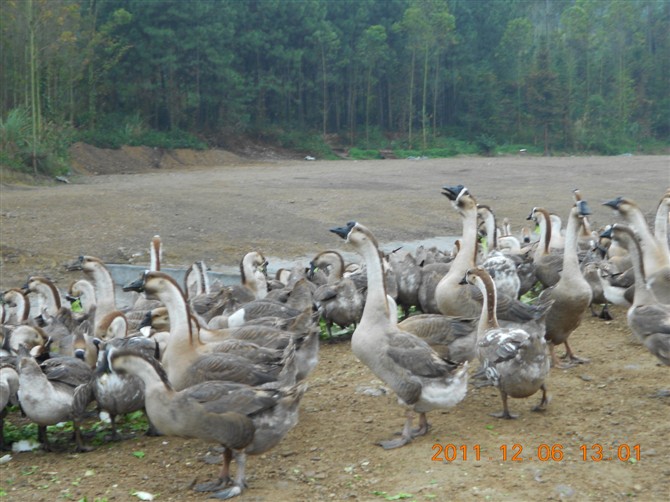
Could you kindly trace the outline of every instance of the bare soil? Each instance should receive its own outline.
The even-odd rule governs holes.
[[[79,144],[75,147],[76,169],[70,183],[36,187],[1,184],[0,231],[1,250],[0,289],[20,286],[29,274],[49,275],[64,289],[75,276],[64,271],[64,264],[80,254],[95,255],[109,262],[147,263],[148,240],[157,233],[164,239],[164,266],[183,267],[202,258],[215,270],[236,265],[244,253],[256,248],[273,259],[305,260],[326,248],[347,249],[328,229],[357,219],[371,228],[381,242],[418,240],[460,234],[460,220],[440,191],[441,185],[465,184],[477,198],[520,229],[534,205],[567,215],[576,186],[590,203],[595,227],[616,221],[616,216],[600,204],[622,194],[637,201],[650,217],[670,181],[670,157],[525,157],[358,161],[306,161],[291,153],[250,148],[243,152],[161,152],[133,149],[106,151]],[[430,413],[431,432],[402,449],[385,451],[374,444],[400,430],[405,418],[392,393],[375,392],[384,386],[351,354],[348,343],[322,344],[319,365],[309,379],[309,389],[302,402],[300,423],[275,450],[247,462],[249,487],[240,500],[304,501],[325,500],[624,500],[668,500],[670,481],[670,399],[654,397],[659,389],[670,387],[670,371],[631,338],[623,309],[613,309],[613,322],[587,316],[570,340],[578,355],[590,358],[591,363],[567,370],[553,369],[548,384],[552,400],[546,413],[529,412],[540,396],[512,401],[510,409],[521,417],[507,422],[487,415],[500,409],[499,393],[491,388],[471,389],[463,402],[451,411]],[[139,434],[119,442],[107,443],[86,454],[73,453],[73,444],[65,435],[56,439],[57,453],[14,453],[10,461],[0,465],[0,491],[7,500],[138,500],[131,493],[143,490],[164,501],[203,500],[189,489],[193,482],[211,478],[219,467],[203,461],[212,457],[207,444],[173,437],[147,437]],[[597,445],[603,447],[602,461],[597,461]],[[8,420],[20,422],[19,414],[11,414]]]

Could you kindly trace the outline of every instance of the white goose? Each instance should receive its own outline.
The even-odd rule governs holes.
[[[436,287],[435,296],[438,308],[442,314],[450,316],[459,316],[469,318],[477,318],[481,313],[482,294],[475,286],[467,284],[460,284],[465,272],[476,265],[477,245],[477,204],[475,199],[466,187],[459,185],[454,187],[443,186],[443,194],[450,200],[462,219],[463,235],[461,241],[461,247],[451,264],[449,270]],[[543,306],[526,304],[513,297],[499,293],[497,307],[497,316],[501,321],[526,322],[541,316],[545,309]]]
[[[651,232],[640,208],[633,200],[619,197],[603,204],[612,208],[619,213],[634,230],[639,237],[647,281],[657,299],[662,303],[670,304],[670,254],[665,243],[660,242]]]
[[[467,361],[461,368],[443,359],[423,340],[407,332],[400,330],[394,320],[396,316],[391,316],[388,297],[385,290],[383,270],[377,240],[367,228],[355,222],[351,222],[345,226],[330,230],[354,246],[357,252],[361,254],[366,264],[368,284],[367,300],[361,320],[352,336],[351,344],[354,355],[362,362],[379,378],[393,389],[402,404],[409,408],[404,428],[399,438],[379,443],[386,449],[395,448],[408,444],[413,438],[428,433],[427,412],[454,406],[464,399],[467,389]],[[419,429],[412,430],[413,411],[420,414]]]

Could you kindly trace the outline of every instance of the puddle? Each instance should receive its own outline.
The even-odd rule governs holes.
[[[106,264],[113,278],[116,288],[116,295],[117,305],[121,308],[132,304],[134,296],[122,291],[122,286],[135,280],[146,270],[147,266],[122,264]],[[430,247],[434,246],[443,251],[450,251],[458,237],[435,237],[427,239],[412,241],[392,241],[380,244],[381,250],[388,253],[400,247],[402,253],[414,252],[420,246]],[[310,261],[317,253],[311,255],[289,259],[272,256],[266,256],[268,263],[268,277],[275,277],[276,272],[283,268],[290,269],[299,264],[308,267]],[[240,284],[239,268],[235,266],[222,266],[208,272],[210,283],[220,282],[225,285]],[[161,267],[161,271],[167,273],[176,280],[179,285],[183,287],[186,269],[170,268]],[[360,262],[362,258],[356,253],[348,250],[346,244],[338,249],[346,262]]]

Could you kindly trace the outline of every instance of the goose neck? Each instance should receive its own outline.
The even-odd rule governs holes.
[[[368,289],[366,301],[361,321],[366,320],[375,319],[381,315],[385,320],[389,319],[390,313],[384,281],[384,277],[381,259],[378,249],[369,239],[360,250],[366,265]]]
[[[452,268],[456,266],[458,270],[464,270],[474,266],[476,262],[477,246],[477,210],[464,210],[462,225],[462,238],[461,247],[452,264]]]
[[[476,284],[482,293],[483,299],[482,312],[480,317],[478,333],[481,334],[488,330],[498,328],[499,326],[496,313],[497,299],[495,286],[490,276],[486,275],[476,276]]]

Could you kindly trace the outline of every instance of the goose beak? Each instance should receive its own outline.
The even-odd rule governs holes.
[[[603,203],[602,205],[611,207],[613,209],[617,210],[623,201],[623,197],[618,197],[614,199]]]
[[[580,216],[586,216],[592,214],[592,213],[586,201],[584,200],[579,200],[577,203],[578,208]]]
[[[615,225],[610,225],[612,226],[608,226],[599,236],[600,238],[604,238],[611,239],[613,234],[613,230]]]
[[[72,271],[83,270],[83,263],[84,257],[80,255],[77,259],[71,262],[66,264],[66,270],[68,271]]]
[[[335,227],[328,230],[336,234],[345,240],[347,240],[347,238],[350,232],[356,224],[356,222],[350,222],[345,226],[339,227]]]
[[[442,186],[442,194],[446,196],[452,202],[457,200],[463,191],[468,190],[462,185],[458,185],[454,186]]]
[[[144,317],[142,321],[139,326],[139,329],[146,327],[150,327],[152,324],[152,315],[151,311],[148,311]]]
[[[136,280],[128,284],[123,286],[123,291],[126,292],[134,291],[139,292],[143,292],[144,290],[144,280],[145,278],[143,273],[142,276]]]

